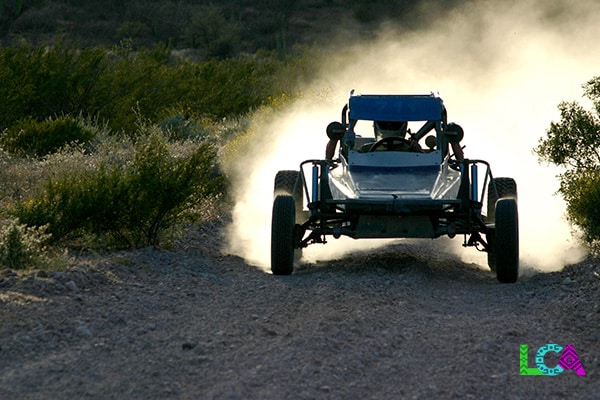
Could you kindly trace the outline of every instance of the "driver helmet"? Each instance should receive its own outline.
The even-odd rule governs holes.
[[[408,125],[407,121],[374,121],[374,131],[376,140],[379,140],[390,137],[395,137],[404,138],[406,134]]]

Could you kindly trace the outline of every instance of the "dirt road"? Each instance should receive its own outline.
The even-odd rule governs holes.
[[[498,283],[492,274],[460,262],[449,254],[446,261],[430,262],[415,245],[397,244],[375,252],[317,265],[302,265],[294,275],[282,278],[266,274],[234,256],[220,254],[210,226],[194,232],[173,251],[149,249],[78,258],[68,271],[18,276],[5,271],[0,278],[0,399],[400,399],[454,399],[485,398],[510,399],[597,399],[600,386],[600,263],[591,259],[560,273],[534,275],[511,285]],[[585,370],[586,377],[567,369],[557,376],[520,376],[519,344],[529,344],[527,367],[536,367],[536,349],[548,343],[573,344]],[[549,368],[557,365],[559,353],[548,352],[543,361]]]

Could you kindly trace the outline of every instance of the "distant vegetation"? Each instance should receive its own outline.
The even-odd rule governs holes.
[[[215,120],[244,114],[292,87],[296,78],[301,76],[300,58],[280,59],[268,52],[249,57],[194,62],[175,56],[170,47],[160,44],[151,49],[142,49],[134,52],[126,43],[112,48],[82,48],[72,43],[60,42],[51,47],[42,46],[34,47],[29,46],[0,48],[0,98],[7,99],[0,104],[0,129],[9,128],[22,119],[33,118],[40,121],[47,118],[62,115],[93,117],[109,124],[114,131],[131,129],[137,114],[156,122],[180,113],[198,119],[207,118]]]
[[[259,2],[260,12],[255,9],[257,2],[210,3],[178,1],[34,1],[0,0],[0,81],[0,223],[0,269],[54,266],[68,248],[125,248],[145,246],[166,246],[186,222],[200,223],[215,217],[227,201],[227,178],[220,167],[218,154],[232,158],[237,146],[226,146],[248,130],[247,118],[255,110],[294,97],[294,91],[310,69],[305,50],[291,47],[287,30],[291,1]]]
[[[358,0],[349,2],[344,0],[152,0],[0,0],[0,41],[5,45],[28,43],[32,45],[51,44],[58,33],[83,46],[111,46],[125,40],[129,40],[134,49],[154,47],[156,43],[169,43],[175,49],[185,49],[199,59],[221,59],[253,54],[260,50],[275,51],[281,56],[288,55],[295,46],[329,42],[334,34],[345,28],[347,40],[352,40],[353,35],[363,35],[383,21],[391,21],[400,29],[427,28],[439,16],[447,16],[451,9],[465,0]],[[425,13],[421,6],[428,6]]]
[[[6,100],[0,103],[0,187],[3,225],[8,228],[0,230],[0,264],[8,267],[46,265],[51,257],[44,252],[62,251],[63,247],[132,247],[165,245],[181,224],[210,219],[226,199],[226,179],[218,165],[217,152],[247,128],[241,121],[254,110],[293,95],[294,82],[303,78],[307,60],[301,57],[279,57],[276,53],[260,52],[252,56],[194,62],[176,55],[168,45],[160,44],[150,49],[132,50],[126,43],[112,47],[82,47],[64,40],[52,46],[24,46],[0,48],[0,96]]]
[[[227,179],[218,161],[232,159],[248,139],[248,117],[256,109],[278,106],[295,98],[300,84],[310,79],[312,44],[325,43],[342,28],[348,37],[365,35],[385,20],[402,29],[423,29],[463,1],[362,0],[350,3],[342,0],[226,0],[218,2],[193,0],[0,0],[0,223],[0,268],[53,267],[69,248],[121,248],[145,246],[165,246],[186,222],[200,223],[214,217],[227,201]],[[593,112],[571,103],[560,104],[562,120],[553,124],[536,150],[541,159],[566,167],[559,190],[568,203],[569,219],[584,230],[587,242],[600,248],[600,180],[599,137],[600,83],[597,77],[586,85],[586,94],[596,105]],[[421,6],[434,4],[424,19]]]

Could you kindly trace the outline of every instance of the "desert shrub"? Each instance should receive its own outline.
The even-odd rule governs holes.
[[[33,267],[39,267],[48,262],[48,256],[44,245],[50,236],[45,231],[46,227],[28,227],[13,219],[2,221],[0,232],[0,269],[6,268],[13,269],[23,269]]]
[[[164,119],[159,124],[162,131],[172,140],[182,140],[202,137],[206,137],[208,133],[204,129],[201,123],[196,122],[193,118],[183,113],[176,113]]]
[[[72,142],[62,147],[57,151],[40,158],[32,157],[23,157],[19,154],[8,152],[0,143],[0,209],[8,208],[17,201],[32,198],[48,179],[58,176],[65,176],[76,171],[96,169],[102,159],[125,159],[124,153],[130,154],[131,144],[123,138],[112,135],[105,126],[91,119],[77,117],[80,126],[93,133],[93,140],[86,144]]]
[[[574,102],[563,102],[558,105],[561,118],[559,122],[552,122],[546,133],[546,137],[540,138],[538,145],[534,150],[540,160],[552,163],[563,168],[564,172],[559,175],[560,185],[559,192],[567,204],[567,217],[576,226],[581,229],[586,243],[594,253],[600,253],[600,154],[597,150],[600,146],[600,93],[600,77],[595,77],[583,86],[585,96],[593,103],[593,109],[589,110]]]
[[[63,42],[51,47],[24,47],[0,48],[0,97],[5,100],[0,103],[0,129],[9,128],[18,121],[30,117],[39,121],[61,115],[95,117],[108,122],[113,132],[132,132],[139,115],[156,123],[175,115],[165,115],[171,109],[192,110],[194,119],[209,118],[214,121],[243,115],[268,102],[270,98],[277,97],[310,74],[309,57],[299,57],[279,59],[275,53],[261,52],[253,56],[195,62],[173,56],[170,45],[160,44],[151,49],[134,49],[126,39],[121,45],[110,49],[98,48],[80,48],[76,45]]]
[[[212,115],[218,119],[245,114],[268,102],[271,97],[276,97],[285,91],[284,87],[294,81],[295,77],[287,75],[285,79],[279,79],[278,74],[286,70],[287,62],[278,60],[275,54],[268,53],[254,59],[243,58],[224,60],[213,60],[190,66],[188,74],[196,77],[196,83],[188,88],[186,99],[208,115]]]
[[[134,54],[124,54],[111,58],[109,69],[111,73],[103,74],[97,83],[92,97],[95,109],[101,118],[108,120],[114,131],[130,131],[140,116],[156,122],[166,118],[165,111],[177,106],[182,109],[192,109],[199,115],[204,115],[218,119],[247,112],[250,107],[258,105],[267,97],[271,87],[266,75],[260,73],[273,72],[259,67],[260,62],[249,60],[216,60],[199,63],[194,63],[183,60],[172,60],[169,46],[158,46],[151,50],[142,50]]]
[[[94,107],[102,118],[109,120],[113,131],[129,131],[140,115],[152,121],[157,122],[170,117],[164,113],[174,108],[192,110],[196,117],[207,117],[216,120],[245,114],[267,102],[270,97],[278,96],[286,84],[297,77],[277,78],[278,74],[283,71],[288,72],[287,65],[293,61],[279,61],[274,54],[265,54],[255,58],[241,58],[222,60],[215,59],[198,63],[194,63],[179,59],[173,60],[168,47],[158,47],[152,50],[144,50],[132,55],[122,55],[111,60],[109,69],[112,73],[103,75],[97,84],[93,95]],[[290,74],[299,71],[295,69]]]
[[[23,158],[0,149],[0,209],[3,210],[17,199],[27,198],[31,196],[39,184],[41,177],[45,176],[45,171],[38,161],[30,158]]]
[[[360,3],[354,7],[353,12],[353,16],[355,20],[359,23],[364,24],[368,24],[377,20],[377,16],[373,9],[372,4],[366,3]]]
[[[152,35],[148,37],[147,43],[165,42],[168,41],[177,44],[179,40],[183,26],[182,22],[190,13],[190,5],[183,2],[168,2],[160,1],[153,4],[146,1],[139,1],[136,6],[135,2],[128,3],[133,8],[132,13],[133,16],[138,15],[138,19],[144,20],[148,25],[151,31]]]
[[[23,6],[23,0],[14,0],[10,1],[6,0],[1,0],[0,3],[0,10],[4,13],[8,14],[11,16],[17,16],[22,12]]]
[[[213,58],[222,59],[230,57],[234,54],[235,44],[239,42],[239,26],[234,22],[227,21],[223,14],[222,9],[213,5],[202,7],[197,14],[192,17],[190,21],[185,27],[183,31],[185,44],[193,48],[198,48],[202,49],[208,58]]]
[[[118,28],[117,32],[117,36],[121,39],[132,38],[130,39],[147,37],[151,33],[149,28],[146,24],[139,21],[127,21]]]
[[[0,86],[0,98],[4,99],[0,103],[0,130],[9,126],[17,120],[29,114],[30,112],[29,102],[35,95],[35,85],[31,82],[31,78],[27,77],[30,67],[25,56],[26,52],[22,49],[8,48],[0,49],[0,81],[3,83]]]
[[[48,180],[43,189],[31,199],[17,203],[13,211],[20,221],[30,226],[40,226],[47,225],[54,241],[60,240],[67,241],[88,234],[107,239],[109,244],[120,247],[136,247],[150,245],[159,245],[162,234],[175,225],[193,217],[195,207],[209,197],[218,193],[221,187],[222,178],[214,173],[216,152],[208,143],[187,142],[188,154],[171,154],[169,142],[156,127],[147,136],[141,135],[128,160],[107,158],[93,168],[84,168],[67,175]]]
[[[600,254],[600,170],[591,170],[584,173],[577,173],[567,172],[561,176],[561,183],[559,191],[567,203],[567,212],[568,220],[576,226],[580,228],[585,242],[593,253]]]
[[[40,122],[31,117],[21,120],[6,130],[0,138],[0,143],[4,149],[14,153],[30,156],[40,157],[54,152],[66,145],[75,142],[83,144],[90,142],[95,137],[95,132],[85,126],[77,119],[69,116],[66,116],[53,119],[48,119]]]
[[[10,27],[11,33],[46,34],[51,33],[55,33],[58,26],[59,17],[66,12],[64,5],[54,3],[37,8],[23,7],[22,13],[16,18]],[[7,2],[11,3],[12,1]]]
[[[0,78],[3,83],[0,87],[0,96],[3,100],[0,104],[0,129],[9,127],[18,120],[28,117],[41,120],[58,115],[78,115],[82,113],[94,116],[95,110],[90,105],[91,91],[105,68],[104,59],[105,53],[102,49],[88,48],[81,49],[77,45],[60,42],[53,46],[0,48]]]
[[[179,92],[177,82],[172,82],[167,64],[169,58],[170,50],[167,46],[158,46],[152,50],[142,50],[134,54],[126,41],[107,58],[107,71],[98,78],[91,92],[90,107],[94,115],[108,122],[114,131],[132,131],[140,114],[146,118],[155,119],[158,112],[169,104],[175,103],[178,99],[174,94]]]

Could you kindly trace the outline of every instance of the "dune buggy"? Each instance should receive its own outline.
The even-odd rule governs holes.
[[[500,282],[517,282],[519,270],[519,232],[516,182],[511,178],[494,178],[487,161],[465,158],[460,143],[465,133],[458,124],[447,122],[447,113],[442,99],[435,95],[355,95],[351,93],[348,103],[342,109],[341,121],[329,123],[326,130],[329,140],[325,158],[306,160],[295,171],[281,170],[275,175],[271,241],[271,270],[274,275],[287,275],[293,273],[295,258],[301,249],[316,243],[326,243],[328,235],[338,239],[342,235],[357,239],[370,238],[436,238],[446,236],[464,235],[464,246],[487,252],[488,265]],[[407,122],[410,126],[405,137],[388,137],[377,141],[372,134],[373,124],[378,121]],[[363,129],[365,122],[372,135],[365,135]]]

